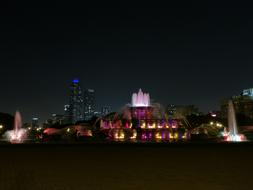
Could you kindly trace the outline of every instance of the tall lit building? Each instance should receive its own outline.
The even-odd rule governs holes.
[[[91,89],[88,89],[84,91],[84,116],[85,120],[89,120],[90,119],[94,116],[95,108],[95,90]]]
[[[103,106],[101,110],[101,115],[104,116],[110,113],[111,111],[111,110],[110,106]]]
[[[33,119],[32,117],[32,128],[35,129],[37,127],[39,127],[39,118],[34,117]]]
[[[70,110],[70,105],[68,104],[66,105],[64,105],[64,123],[67,124],[71,123],[72,121]]]
[[[84,104],[83,99],[82,92],[79,81],[78,79],[74,79],[70,87],[70,91],[69,108],[68,106],[69,112],[69,117],[71,118],[71,122],[74,123],[78,121],[84,120]]]

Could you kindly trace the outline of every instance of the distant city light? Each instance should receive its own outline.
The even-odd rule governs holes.
[[[216,126],[218,127],[222,127],[223,125],[219,123],[217,123]]]
[[[93,89],[88,89],[88,92],[94,93],[96,91]]]
[[[0,129],[3,129],[3,125],[0,125]]]
[[[243,90],[243,94],[242,92],[243,96],[248,96],[253,97],[253,88],[249,88],[251,89],[247,89]]]

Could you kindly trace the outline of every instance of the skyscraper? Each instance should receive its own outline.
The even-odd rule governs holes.
[[[64,105],[64,123],[67,124],[71,123],[72,121],[72,119],[70,111],[70,106],[71,105],[68,104]]]
[[[94,116],[95,108],[95,90],[91,89],[88,89],[84,91],[84,112],[85,120],[89,120],[90,119]]]
[[[79,81],[78,79],[74,79],[70,87],[70,92],[69,109],[69,115],[71,119],[72,123],[74,123],[78,121],[84,120],[84,112],[83,105],[84,107],[83,100],[82,91],[80,86]]]
[[[104,116],[110,113],[111,111],[111,110],[110,106],[103,106],[101,110],[101,116]]]
[[[39,127],[39,118],[34,117],[33,119],[32,117],[32,128],[35,129],[37,127]]]

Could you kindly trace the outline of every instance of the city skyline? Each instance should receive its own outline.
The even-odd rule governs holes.
[[[252,45],[253,16],[247,14],[246,8],[231,4],[229,9],[225,3],[217,6],[190,3],[183,7],[175,3],[162,10],[155,7],[151,9],[139,8],[102,9],[89,7],[89,10],[69,10],[69,16],[63,16],[55,3],[51,5],[55,14],[48,16],[39,13],[44,11],[43,7],[38,7],[37,13],[32,10],[31,15],[18,14],[11,5],[3,17],[1,34],[0,59],[2,66],[0,73],[0,83],[1,87],[0,100],[0,111],[14,114],[16,110],[20,110],[26,121],[34,117],[39,117],[43,120],[50,117],[52,113],[63,113],[64,106],[68,101],[68,94],[67,90],[70,82],[73,78],[79,78],[83,88],[96,90],[97,105],[109,105],[115,112],[131,101],[130,96],[140,88],[151,94],[154,101],[164,104],[193,104],[199,107],[201,111],[206,112],[210,110],[218,109],[222,99],[239,93],[243,90],[253,86],[251,72],[253,68]],[[17,7],[26,10],[25,4]]]
[[[82,82],[77,78],[75,78],[70,81],[69,82],[68,89],[66,89],[67,93],[66,92],[67,101],[63,103],[62,108],[59,112],[49,113],[45,117],[37,115],[37,117],[32,116],[34,117],[29,118],[25,118],[25,122],[29,122],[35,118],[41,122],[45,122],[49,119],[51,119],[54,115],[61,114],[58,116],[60,116],[68,117],[68,113],[69,114],[70,118],[75,120],[73,121],[74,123],[78,121],[90,119],[91,117],[96,115],[96,113],[98,113],[102,114],[104,108],[109,109],[107,108],[111,109],[109,104],[105,105],[101,105],[97,103],[96,102],[97,96],[94,96],[95,90],[93,89],[85,89],[87,88],[82,89]],[[244,96],[253,97],[253,88],[249,88],[247,89],[241,89],[241,92],[231,95],[227,97],[223,97],[220,102],[219,107],[216,109],[210,109],[204,112],[206,115],[210,110],[210,113],[214,111],[221,111],[222,105],[223,107],[222,103],[228,99],[232,99],[232,97],[240,97],[240,95]],[[81,103],[82,107],[79,108],[82,113],[78,113],[81,115],[79,116],[75,116],[75,114],[70,112],[70,114],[69,112],[70,106],[73,102],[73,97],[76,86],[78,88],[77,93],[75,96],[77,96],[78,102],[77,100],[77,105]],[[172,103],[162,104],[158,101],[155,101],[152,96],[150,100],[151,102],[156,104],[158,103],[165,109],[167,109],[167,106],[197,106],[196,108],[199,109],[197,105],[188,103],[184,103],[180,102],[177,104]],[[87,109],[85,105],[85,100],[88,95],[85,95],[85,93],[89,93],[91,91],[93,95],[92,103],[96,107],[93,107],[92,112],[84,113],[88,110]],[[119,109],[111,110],[112,111],[118,112],[122,109],[127,105],[131,105],[133,100],[134,99],[131,100],[129,95],[129,101],[122,105]],[[138,90],[140,91],[143,89],[139,88]],[[200,111],[200,113],[204,111],[202,110],[198,110]],[[89,102],[88,100],[88,105],[90,105]],[[135,93],[133,92],[132,96]],[[149,96],[149,92],[147,95]],[[10,113],[8,114],[12,114],[14,113]],[[79,119],[75,119],[73,118],[77,118]],[[18,111],[20,110],[15,110]],[[68,124],[68,119],[67,122]]]

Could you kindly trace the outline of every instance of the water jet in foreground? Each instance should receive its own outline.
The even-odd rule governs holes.
[[[23,143],[24,141],[27,137],[27,130],[22,128],[22,120],[21,115],[19,111],[16,111],[14,122],[14,126],[13,130],[7,131],[4,135],[7,139],[10,142],[14,144]]]
[[[238,128],[236,118],[235,110],[234,105],[232,101],[233,100],[229,100],[228,105],[228,131],[225,131],[224,134],[225,141],[232,142],[237,142],[246,141],[246,137],[242,134],[239,134],[238,132]]]

